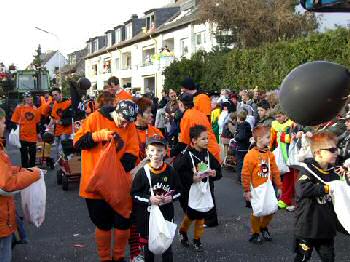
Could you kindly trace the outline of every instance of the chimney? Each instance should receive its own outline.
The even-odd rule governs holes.
[[[131,19],[137,19],[138,17],[138,15],[136,14],[132,14]]]

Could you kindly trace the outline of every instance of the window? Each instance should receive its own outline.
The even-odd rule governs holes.
[[[97,38],[94,42],[94,51],[95,51],[99,50],[98,45],[98,40]]]
[[[155,28],[155,17],[156,16],[152,15],[146,18],[146,27],[147,31],[152,30],[156,29]]]
[[[188,40],[186,37],[185,39],[181,39],[180,42],[181,56],[185,56],[188,52]]]
[[[109,33],[107,35],[107,42],[108,40],[107,44],[108,42],[107,46],[111,46],[112,44],[112,35],[113,34]]]
[[[196,45],[198,46],[202,45],[206,43],[206,35],[204,30],[203,32],[197,33],[195,36]]]
[[[97,64],[93,65],[92,66],[93,75],[97,75]]]
[[[117,29],[115,33],[116,39],[116,43],[120,43],[122,40],[122,38],[121,29]]]
[[[121,59],[117,58],[115,60],[115,69],[118,70],[120,69],[120,60]]]
[[[106,59],[104,60],[103,69],[103,73],[111,73],[111,61],[109,57],[108,59]]]
[[[122,58],[122,68],[123,70],[127,70],[131,69],[131,53],[129,52],[125,52],[127,53],[123,53]]]
[[[155,49],[153,48],[147,48],[149,49],[144,49],[143,52],[143,66],[153,65],[153,61],[155,53]]]
[[[128,40],[132,38],[132,23],[128,23],[130,24],[126,25],[126,40]]]
[[[201,45],[202,43],[201,34],[196,34],[196,45]]]

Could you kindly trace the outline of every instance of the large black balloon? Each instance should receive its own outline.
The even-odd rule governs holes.
[[[84,77],[83,77],[79,79],[78,84],[78,88],[84,90],[88,90],[91,86],[91,82],[89,81],[90,80]]]
[[[316,61],[307,63],[297,67],[290,72],[282,82],[281,88],[279,96],[281,107],[288,117],[297,123],[308,126],[314,126],[328,121],[335,117],[345,104],[350,88],[350,74],[346,67],[334,63],[323,61]]]

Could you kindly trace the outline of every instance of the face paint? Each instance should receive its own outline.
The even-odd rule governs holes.
[[[156,169],[161,167],[163,164],[163,160],[166,154],[165,149],[163,146],[157,145],[148,145],[147,150],[147,155],[151,162],[151,166]]]

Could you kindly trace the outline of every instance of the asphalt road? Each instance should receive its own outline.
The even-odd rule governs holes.
[[[199,261],[217,262],[224,261],[260,262],[267,261],[272,262],[293,261],[292,245],[293,241],[293,214],[286,211],[279,211],[275,216],[270,227],[270,231],[273,238],[273,242],[266,242],[258,246],[248,242],[250,224],[249,219],[250,210],[244,207],[241,187],[235,183],[235,173],[231,170],[225,170],[223,178],[216,183],[216,195],[220,225],[215,228],[206,229],[202,241],[204,248],[204,253],[197,253],[190,249],[186,249],[180,246],[177,237],[174,242],[174,261],[188,262]],[[40,228],[36,228],[32,225],[26,225],[29,241],[28,245],[19,245],[14,248],[13,262],[21,262],[25,261],[36,262],[59,262],[63,261],[76,262],[98,262],[98,257],[95,249],[94,234],[94,227],[89,219],[85,203],[78,195],[78,185],[72,185],[68,191],[62,191],[61,187],[56,184],[56,171],[49,171],[46,176],[47,194],[47,205],[45,222]],[[336,239],[335,247],[336,251],[336,261],[350,261],[350,238],[339,234]],[[9,148],[9,153],[14,163],[19,163],[19,155],[17,150]],[[176,221],[179,225],[182,218],[182,211],[176,202]],[[319,261],[318,255],[314,253],[312,261]],[[18,209],[20,209],[19,198],[17,202]],[[192,236],[193,228],[189,234]]]

